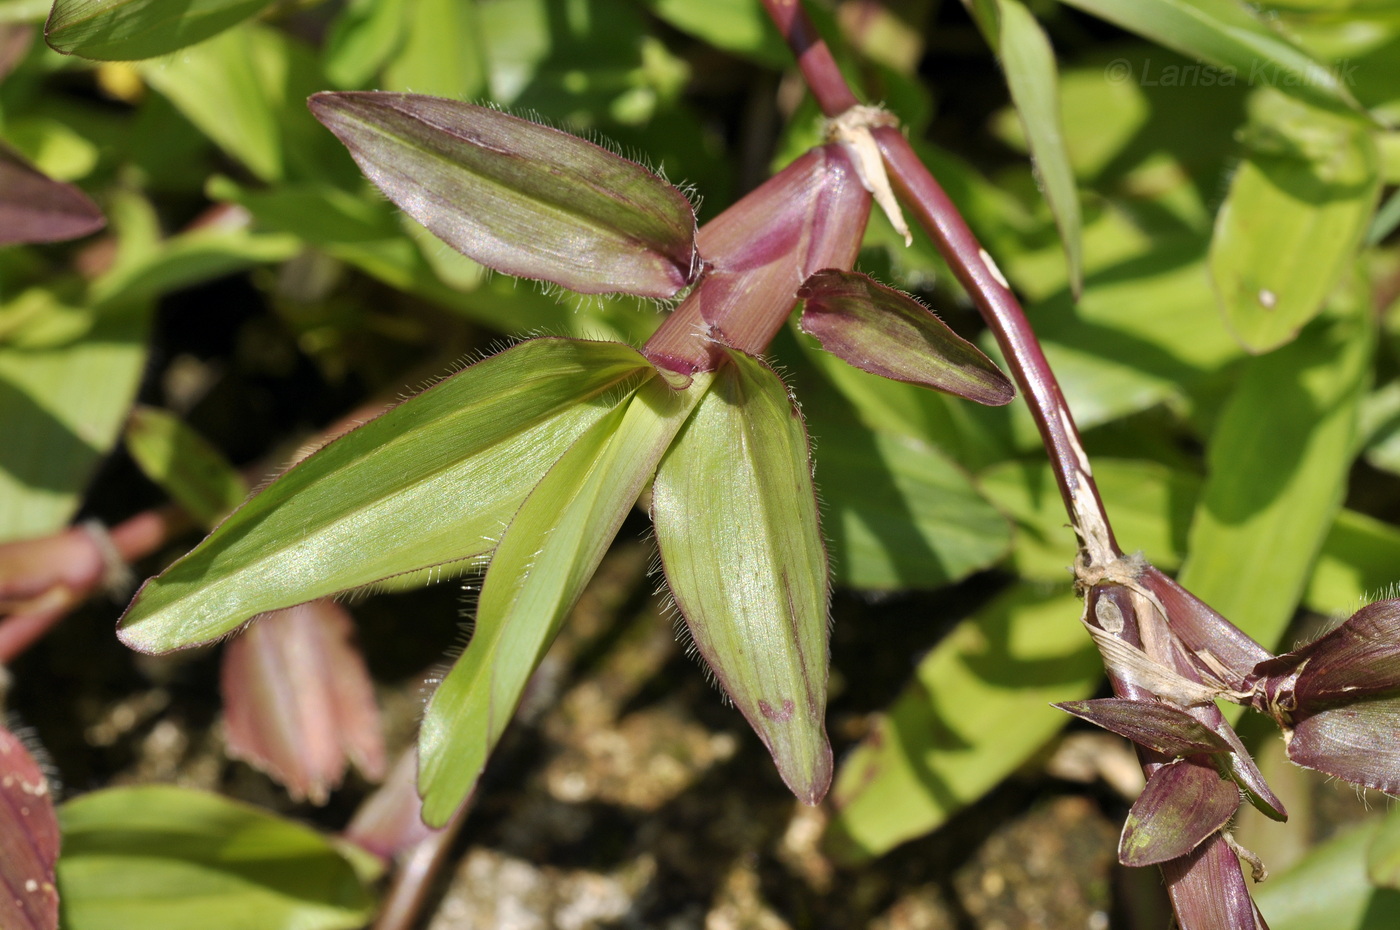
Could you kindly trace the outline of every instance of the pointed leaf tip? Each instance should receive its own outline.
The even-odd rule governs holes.
[[[832,780],[833,761],[825,726],[827,678],[827,560],[820,534],[805,429],[782,381],[759,360],[731,351],[728,362],[715,374],[712,386],[661,463],[654,486],[653,517],[665,576],[698,650],[728,694],[772,754],[782,778],[800,800],[813,805],[825,796]]]
[[[586,140],[488,108],[430,96],[374,92],[329,92],[314,95],[307,102],[313,114],[345,144],[366,175],[398,206],[454,248],[489,268],[512,275],[548,281],[581,293],[625,293],[658,298],[671,297],[690,282],[697,269],[695,213],[682,193],[653,173]]]
[[[55,242],[86,236],[102,228],[107,222],[98,207],[79,188],[49,178],[4,144],[0,142],[0,245]]]
[[[827,269],[810,276],[798,292],[805,303],[801,318],[801,329],[818,339],[824,349],[856,367],[879,376],[950,393],[988,405],[1004,405],[1013,399],[1016,391],[1008,378],[977,348],[954,333],[928,309],[909,296],[858,273]]]

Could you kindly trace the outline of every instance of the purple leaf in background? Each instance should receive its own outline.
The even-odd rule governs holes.
[[[59,828],[47,781],[38,764],[17,737],[7,730],[0,728],[0,926],[7,930],[54,930],[58,923],[58,896],[55,884],[54,871],[60,844]]]
[[[60,241],[88,235],[102,228],[106,222],[100,210],[82,191],[72,185],[52,180],[36,169],[15,151],[0,143],[0,246],[21,243],[39,243]]]
[[[353,624],[346,610],[329,600],[319,600],[266,615],[230,642],[224,654],[221,678],[228,753],[264,771],[285,786],[292,797],[324,804],[329,790],[339,785],[349,758],[372,781],[383,777],[386,764],[380,724],[371,681],[361,655],[353,643]]]
[[[696,271],[695,216],[684,194],[649,170],[578,137],[488,108],[430,96],[376,92],[324,93],[310,97],[309,108],[346,146],[367,177],[398,206],[456,250],[490,268],[511,275],[548,281],[581,293],[625,293],[658,298],[670,298],[691,281]]]
[[[854,366],[875,375],[950,393],[984,404],[1001,406],[1010,402],[1016,394],[1011,382],[984,353],[949,329],[933,312],[910,296],[857,273],[826,268],[809,277],[797,294],[806,302],[801,319],[802,330],[818,339],[824,349]]]

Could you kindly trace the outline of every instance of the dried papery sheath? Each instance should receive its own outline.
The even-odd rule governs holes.
[[[1233,783],[1222,778],[1213,766],[1189,759],[1181,759],[1162,766],[1151,775],[1144,790],[1132,807],[1121,835],[1118,855],[1121,863],[1130,866],[1153,865],[1188,854],[1207,838],[1226,824],[1239,806],[1239,795]]]
[[[1253,680],[1256,665],[1272,657],[1269,652],[1222,616],[1153,566],[1145,565],[1140,572],[1136,582],[1154,596],[1166,611],[1173,634],[1185,648],[1185,653],[1200,670],[1234,690],[1245,691]]]
[[[805,428],[781,380],[761,362],[733,351],[728,362],[716,372],[712,386],[661,463],[654,483],[653,516],[665,576],[701,656],[772,754],[784,781],[799,799],[814,805],[827,793],[832,775],[832,756],[825,727],[827,680],[827,560],[820,534]]]
[[[856,367],[879,376],[947,392],[988,405],[1006,405],[1015,395],[1014,385],[981,351],[954,333],[928,309],[908,295],[878,283],[865,275],[826,268],[807,279],[797,295],[806,302],[800,319],[803,331],[817,338],[824,349]]]
[[[451,100],[411,94],[351,92],[315,94],[308,103],[314,115],[342,140],[366,175],[398,206],[454,248],[486,266],[511,275],[547,281],[583,293],[625,293],[658,298],[670,298],[690,282],[696,269],[695,217],[682,192],[643,167],[575,136],[490,109]]]
[[[19,243],[45,243],[76,238],[90,234],[102,228],[106,221],[100,210],[82,191],[71,185],[50,179],[7,146],[0,142],[0,246]]]

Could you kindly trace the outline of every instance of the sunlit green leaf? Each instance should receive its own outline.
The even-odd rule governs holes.
[[[0,306],[0,318],[21,302],[32,305],[25,326],[0,340],[0,422],[4,422],[6,438],[0,445],[0,541],[44,535],[62,528],[72,517],[94,468],[116,441],[145,365],[150,306],[137,305],[106,313],[66,306],[54,291],[35,288]]]
[[[494,547],[501,530],[552,462],[610,408],[599,400],[650,367],[634,350],[615,344],[542,339],[528,342],[467,368],[319,450],[247,502],[194,550],[144,586],[125,616],[120,636],[129,646],[146,651],[166,651],[218,638],[254,615],[418,570],[458,571]]]
[[[957,811],[977,800],[1041,747],[1071,718],[1049,704],[1089,697],[1103,674],[1097,654],[1071,619],[1079,615],[1082,605],[1068,589],[1050,595],[1020,586],[956,628],[918,666],[915,681],[876,724],[875,732],[845,759],[833,793],[835,839],[846,856],[861,858],[877,855],[939,826]]]
[[[484,37],[480,26],[476,3],[462,3],[457,0],[403,0],[389,5],[398,7],[403,18],[402,43],[386,64],[382,89],[402,91],[466,100],[478,98],[485,88],[486,76],[482,57]]]
[[[324,837],[309,828],[219,796],[171,785],[108,789],[84,795],[59,807],[64,842],[58,868],[62,924],[68,930],[184,930],[191,927],[231,930],[250,927],[308,930],[350,930],[363,926],[372,914],[373,900],[352,864]]]
[[[1361,602],[1383,596],[1400,578],[1396,568],[1400,565],[1400,527],[1351,510],[1342,510],[1325,539],[1303,600],[1313,609],[1328,614],[1350,612]]]
[[[1269,26],[1247,6],[1234,0],[1068,0],[1069,4],[1186,55],[1225,70],[1230,83],[1274,86],[1303,99],[1336,107],[1356,106],[1350,92],[1341,77]]]
[[[1254,897],[1271,930],[1315,930],[1324,926],[1330,930],[1380,930],[1400,923],[1400,892],[1375,888],[1367,877],[1367,852],[1377,833],[1378,824],[1371,823],[1349,829],[1312,851],[1300,862],[1284,873],[1274,876],[1254,890]]]
[[[691,34],[727,51],[745,56],[773,66],[785,66],[790,61],[790,53],[764,11],[760,0],[716,0],[700,5],[684,0],[648,0],[647,4],[655,14],[676,28]]]
[[[313,52],[284,32],[252,24],[228,32],[177,55],[137,65],[143,78],[212,141],[264,181],[276,181],[290,176],[313,179],[320,183],[341,183],[354,177],[354,165],[307,112],[305,98],[326,85]]]
[[[825,726],[828,606],[826,554],[820,536],[806,432],[782,380],[759,361],[734,351],[657,472],[652,503],[657,539],[668,583],[700,653],[725,690],[772,753],[786,784],[801,800],[814,805],[828,792],[833,763]]]
[[[1302,332],[1295,342],[1249,362],[1209,441],[1207,479],[1190,531],[1187,560],[1180,576],[1180,583],[1266,647],[1276,643],[1303,594],[1311,566],[1341,504],[1356,434],[1357,408],[1367,386],[1373,341],[1366,291],[1353,285],[1335,296],[1331,311]]]
[[[413,8],[407,0],[353,0],[343,6],[334,20],[323,49],[324,70],[329,80],[337,87],[343,89],[358,89],[368,85],[371,79],[403,43],[406,23],[405,10]]]
[[[817,479],[821,494],[835,583],[860,589],[891,590],[940,587],[994,564],[1006,553],[1011,539],[1007,519],[979,493],[965,472],[940,451],[917,440],[852,426],[833,429],[810,404],[807,418],[817,450]]]
[[[270,4],[271,0],[57,0],[45,28],[45,36],[50,46],[63,53],[101,60],[138,60],[165,54],[202,41],[251,16]]]
[[[1376,147],[1367,129],[1352,119],[1334,116],[1271,91],[1255,95],[1247,155],[1237,170],[1216,221],[1208,263],[1222,310],[1233,332],[1251,352],[1264,352],[1283,344],[1322,309],[1324,300],[1352,261],[1366,231],[1380,186]]]
[[[579,138],[490,109],[445,99],[413,95],[359,92],[315,95],[310,102],[314,114],[343,141],[368,177],[398,205],[454,248],[490,267],[512,275],[547,280],[584,293],[621,292],[669,298],[691,280],[695,261],[695,221],[690,205],[679,191],[642,167]]]
[[[1083,266],[1079,196],[1063,133],[1055,58],[1047,36],[1022,0],[979,0],[974,6],[979,26],[995,50],[1002,67],[1014,106],[1022,121],[1026,138],[1046,199],[1057,224],[1067,260],[1071,288],[1077,295],[1082,286]]]
[[[129,419],[125,435],[128,450],[145,475],[158,484],[196,520],[207,527],[212,525],[243,501],[248,489],[241,476],[213,446],[176,416],[158,408],[138,405]]]
[[[659,378],[651,378],[633,395],[623,397],[568,448],[525,500],[512,519],[484,581],[472,641],[431,698],[420,734],[420,789],[424,798],[423,818],[428,824],[442,825],[466,798],[515,710],[530,676],[567,616],[666,449],[707,386],[708,376],[698,376],[685,391],[673,391]]]

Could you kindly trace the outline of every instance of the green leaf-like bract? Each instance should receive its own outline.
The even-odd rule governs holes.
[[[653,515],[666,578],[700,652],[726,691],[768,747],[785,782],[801,800],[814,805],[827,793],[832,775],[832,758],[825,727],[828,645],[827,561],[819,530],[806,434],[799,414],[780,379],[761,362],[732,351],[713,384],[659,468],[654,486]]]
[[[204,40],[251,16],[270,4],[270,0],[56,0],[45,28],[46,41],[57,51],[97,60],[138,60],[165,54]]]
[[[315,452],[237,510],[198,547],[144,586],[123,619],[119,637],[138,651],[161,652],[207,642],[229,632],[254,615],[417,571],[464,562],[491,552],[502,529],[550,465],[611,407],[606,397],[650,367],[637,351],[617,344],[547,338],[530,341],[465,369]]]
[[[149,930],[233,930],[250,927],[295,927],[304,930],[347,930],[363,926],[372,912],[372,899],[353,866],[326,838],[307,827],[216,795],[172,786],[141,786],[93,792],[63,805],[58,812],[64,840],[57,873],[65,927],[71,930],[112,930],[139,927]]]
[[[496,111],[452,100],[409,94],[351,92],[315,94],[308,102],[315,116],[342,140],[367,176],[395,203],[448,244],[486,266],[511,275],[548,281],[582,293],[620,292],[659,298],[671,297],[690,282],[696,269],[694,213],[680,191],[639,165],[577,137]]]
[[[647,381],[636,393],[624,399],[576,440],[528,497],[512,521],[484,581],[474,634],[469,646],[432,697],[423,723],[420,740],[420,789],[424,798],[423,817],[428,824],[443,825],[466,797],[513,714],[530,677],[670,443],[708,384],[709,377],[701,374],[684,390],[672,391],[660,377]]]

